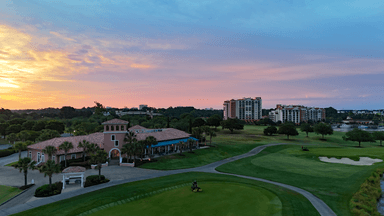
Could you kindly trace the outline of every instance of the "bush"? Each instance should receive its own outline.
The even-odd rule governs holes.
[[[105,178],[105,176],[103,175],[100,176],[100,180],[99,181],[99,176],[97,175],[90,175],[92,176],[88,176],[86,179],[84,187],[87,187],[100,184],[109,182],[110,180]]]
[[[85,163],[83,164],[80,163],[83,163],[84,161],[82,157],[81,158],[73,159],[67,159],[67,167],[72,166],[82,166],[88,168],[90,168],[90,165],[88,166],[85,165]],[[65,167],[65,160],[63,160],[59,163],[61,164],[61,169],[63,170]],[[90,156],[86,156],[85,159],[88,164],[88,160],[89,161],[91,157]],[[78,164],[82,164],[81,165],[76,165]]]
[[[377,201],[381,196],[380,179],[384,172],[384,168],[380,168],[375,171],[372,174],[360,187],[360,189],[355,193],[350,201],[350,208],[352,215],[358,216],[363,215],[367,215],[380,216],[377,210]]]
[[[5,157],[13,154],[17,152],[13,149],[3,149],[5,150],[0,150],[0,157]]]
[[[122,163],[133,163],[134,162],[133,158],[131,159],[126,158],[122,158]],[[136,158],[136,160],[137,160],[137,159]]]
[[[57,182],[53,184],[51,186],[48,184],[42,186],[36,189],[35,193],[35,197],[46,197],[55,195],[60,194],[61,194],[62,189],[63,185],[62,182]]]

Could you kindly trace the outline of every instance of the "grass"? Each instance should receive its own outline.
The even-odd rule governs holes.
[[[8,200],[13,197],[22,192],[22,190],[18,189],[18,188],[6,186],[0,185],[0,204]]]
[[[0,145],[9,144],[9,141],[6,140],[2,138],[0,138]]]
[[[357,166],[327,163],[319,161],[318,155],[331,157],[336,156],[354,157],[359,154],[355,151],[363,150],[362,155],[374,157],[383,157],[383,148],[375,148],[375,150],[368,149],[334,148],[322,148],[310,147],[310,152],[303,152],[299,146],[273,146],[264,150],[259,154],[255,156],[243,159],[218,167],[217,170],[222,172],[233,173],[261,178],[283,183],[305,189],[317,196],[335,211],[337,215],[350,215],[349,202],[352,196],[359,188],[366,178],[368,178],[375,169],[384,166],[384,163],[377,163],[371,166]],[[381,152],[371,155],[376,150]]]
[[[108,208],[90,215],[98,216],[107,215],[126,215],[128,210],[130,215],[142,215],[145,208],[145,215],[183,215],[187,216],[192,215],[266,215],[282,216],[282,204],[277,195],[263,188],[241,184],[227,183],[205,183],[198,185],[205,190],[200,193],[192,193],[189,185],[181,188],[172,190],[143,199]],[[220,198],[220,202],[216,202],[218,200],[213,197]]]
[[[13,166],[17,164],[19,162],[17,161],[15,162],[13,162],[6,165],[4,166]]]
[[[273,211],[279,209],[276,205],[278,201],[275,197],[280,200],[282,208],[282,215],[310,216],[319,214],[309,201],[301,195],[286,189],[266,183],[230,176],[215,174],[193,172],[174,175],[153,179],[129,183],[107,188],[43,206],[19,213],[14,215],[34,215],[38,216],[65,215],[77,215],[90,210],[101,207],[107,204],[115,205],[126,199],[182,184],[192,184],[192,181],[197,179],[199,185],[203,190],[202,194],[190,192],[184,187],[137,200],[130,203],[121,205],[102,213],[113,215],[114,208],[124,208],[123,212],[132,215],[135,210],[139,215],[156,214],[153,212],[149,212],[148,206],[158,209],[162,209],[166,213],[180,215],[184,214],[176,214],[179,211],[193,207],[194,211],[199,211],[199,208],[208,209],[205,215],[211,215],[217,211],[223,211],[224,206],[220,203],[227,203],[235,200],[242,207],[249,209],[256,204],[254,212],[258,211],[255,199],[260,198],[260,202],[265,204],[268,200],[272,201],[267,206],[261,207],[266,211]],[[191,196],[199,196],[209,203],[192,203],[199,199]],[[228,206],[228,210],[233,210],[238,207],[232,206]]]

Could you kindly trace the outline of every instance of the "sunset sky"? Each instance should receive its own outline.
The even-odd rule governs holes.
[[[224,100],[246,97],[262,97],[264,108],[275,107],[277,103],[324,107],[332,106],[338,109],[384,109],[384,0],[340,1],[297,0],[206,1],[188,0],[181,1],[75,0],[0,0],[0,108],[18,109],[72,106],[76,108],[94,106],[94,100],[111,107],[137,107],[140,103],[154,107],[185,106],[221,108]]]

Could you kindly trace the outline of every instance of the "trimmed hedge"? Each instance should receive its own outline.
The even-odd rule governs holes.
[[[377,210],[377,204],[378,200],[381,196],[380,180],[384,172],[384,168],[380,168],[375,171],[372,174],[361,186],[359,190],[355,193],[350,201],[350,208],[352,215],[357,216],[369,215],[376,216],[382,216]]]
[[[57,182],[53,184],[51,186],[48,184],[42,186],[36,189],[35,193],[35,197],[46,197],[55,195],[60,194],[61,194],[62,189],[63,185],[62,182]]]
[[[13,154],[19,151],[15,151],[14,149],[3,149],[5,150],[0,150],[0,157],[5,157]]]
[[[82,157],[81,158],[73,159],[67,159],[67,167],[72,166],[80,166],[84,167],[88,169],[90,169],[90,164],[87,162],[89,161],[91,157],[90,156],[86,156],[85,159],[86,160],[85,163]],[[64,168],[65,170],[65,160],[63,160],[60,163],[62,171]]]
[[[110,180],[105,178],[105,176],[103,175],[100,176],[100,180],[99,181],[99,176],[97,175],[90,175],[92,176],[88,176],[86,179],[84,187],[87,187],[100,184],[109,182]]]

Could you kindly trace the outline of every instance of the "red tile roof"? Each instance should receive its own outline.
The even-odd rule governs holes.
[[[70,173],[85,172],[86,170],[86,168],[78,166],[71,166],[66,168],[61,172],[64,173]]]
[[[190,137],[191,134],[189,134],[183,131],[172,128],[161,129],[163,130],[160,132],[141,133],[137,133],[136,136],[137,140],[143,140],[147,137],[151,136],[155,137],[157,141],[161,141],[178,139]]]
[[[55,138],[41,142],[28,146],[28,150],[29,149],[41,150],[50,145],[56,147],[58,150],[56,154],[56,155],[60,155],[64,154],[64,150],[59,150],[59,145],[66,141],[70,142],[73,144],[74,148],[69,150],[67,153],[69,154],[72,153],[82,152],[84,148],[79,148],[78,146],[79,142],[81,142],[84,140],[88,141],[88,142],[97,144],[100,148],[104,149],[104,134],[100,132],[99,132],[91,134],[79,136],[67,137],[61,137]]]
[[[139,129],[137,130],[148,129],[144,127],[139,125],[134,125],[136,126],[133,126],[127,129],[130,130],[134,130]]]
[[[129,122],[124,120],[118,119],[113,119],[102,123],[102,125],[109,124],[128,124]]]

